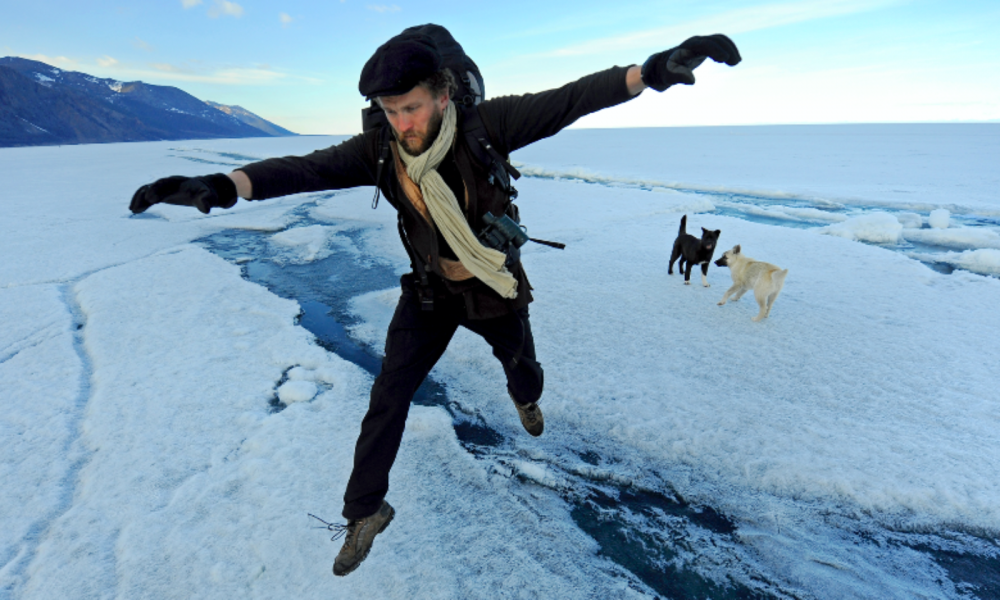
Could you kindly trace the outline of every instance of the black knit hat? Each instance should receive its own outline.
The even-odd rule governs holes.
[[[405,32],[392,38],[378,48],[365,65],[361,73],[359,88],[360,93],[369,100],[376,97],[401,95],[410,91],[419,83],[441,70],[443,61],[432,40],[426,35]]]

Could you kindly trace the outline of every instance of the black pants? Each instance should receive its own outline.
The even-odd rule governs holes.
[[[403,292],[388,330],[382,368],[372,387],[369,410],[363,420],[354,455],[354,467],[345,494],[343,516],[347,519],[365,518],[376,512],[388,491],[388,475],[398,452],[411,400],[420,385],[444,352],[458,327],[462,326],[483,337],[503,366],[507,379],[508,390],[517,403],[536,402],[542,394],[543,372],[536,358],[527,307],[497,318],[481,320],[467,320],[465,306],[461,296],[435,300],[435,310],[423,311],[417,294],[404,278]],[[519,350],[521,354],[516,364],[510,364]]]

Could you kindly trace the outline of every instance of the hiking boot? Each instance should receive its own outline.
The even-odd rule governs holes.
[[[544,418],[542,412],[535,401],[527,404],[519,404],[511,395],[518,412],[521,422],[525,430],[531,435],[537,437],[543,434],[544,427]]]
[[[337,576],[344,576],[356,569],[367,556],[372,546],[375,536],[385,530],[394,517],[394,509],[385,500],[376,513],[368,517],[349,521],[346,526],[341,526],[346,533],[345,541],[333,565],[333,573]]]

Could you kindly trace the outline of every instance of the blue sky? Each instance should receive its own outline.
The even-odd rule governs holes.
[[[799,0],[771,2],[702,1],[532,2],[517,0],[494,3],[447,0],[201,0],[93,1],[11,0],[0,12],[0,55],[22,56],[103,77],[177,86],[202,99],[241,106],[294,131],[313,134],[357,133],[364,103],[356,89],[361,66],[380,43],[406,27],[431,21],[447,26],[484,71],[488,96],[544,90],[609,66],[641,63],[650,53],[674,46],[692,35],[726,33],[738,44],[745,61],[734,69],[708,62],[696,71],[698,82],[692,87],[675,86],[662,95],[647,90],[638,100],[580,120],[579,127],[614,127],[802,123],[971,121],[1000,119],[1000,1],[875,0]]]

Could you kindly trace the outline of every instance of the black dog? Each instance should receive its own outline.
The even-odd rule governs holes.
[[[700,239],[686,233],[686,214],[681,218],[679,233],[674,243],[667,274],[673,274],[673,264],[679,257],[678,270],[684,272],[684,283],[689,286],[692,267],[697,264],[701,265],[703,286],[709,287],[706,277],[709,264],[712,258],[721,230],[712,231],[702,228],[702,238]]]

